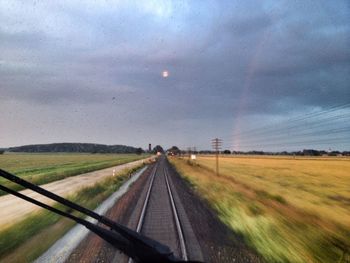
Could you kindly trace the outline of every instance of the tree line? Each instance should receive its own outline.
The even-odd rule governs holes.
[[[90,153],[130,153],[141,154],[147,152],[139,146],[139,148],[123,145],[106,145],[102,144],[80,143],[54,143],[52,144],[44,144],[28,145],[6,148],[0,148],[0,154],[2,154],[6,151],[11,152],[24,152],[33,153],[56,152],[67,152]],[[220,154],[251,155],[275,155],[298,156],[350,156],[350,151],[330,151],[309,149],[305,149],[301,151],[279,151],[275,152],[261,151],[232,151],[227,149],[221,151]],[[215,154],[215,151],[210,150],[192,151],[191,152],[183,150],[176,146],[173,146],[165,151],[162,146],[156,145],[151,151],[150,153],[156,154],[157,152],[164,153],[166,152],[171,155],[183,155],[191,153],[196,154]]]
[[[5,150],[11,152],[23,152],[34,153],[55,152],[53,153],[62,152],[67,152],[90,153],[135,153],[140,154],[144,152],[143,148],[138,148],[130,146],[122,145],[106,145],[102,144],[82,143],[55,143],[51,144],[43,144],[27,145],[15,147],[11,147]]]

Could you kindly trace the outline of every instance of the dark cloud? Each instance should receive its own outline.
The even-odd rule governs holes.
[[[237,125],[252,126],[250,122],[258,117],[267,123],[276,118],[288,118],[297,112],[302,113],[314,108],[323,109],[350,101],[350,25],[350,10],[347,1],[332,3],[325,1],[316,3],[301,1],[292,2],[228,1],[217,3],[210,2],[164,1],[154,4],[148,1],[141,1],[137,4],[120,1],[106,5],[102,3],[71,1],[60,4],[39,3],[34,6],[29,3],[13,1],[0,7],[0,47],[1,109],[3,113],[0,121],[8,127],[2,134],[1,146],[18,145],[27,137],[26,132],[45,131],[44,135],[32,136],[28,143],[79,139],[85,141],[147,145],[148,141],[159,141],[166,144],[178,143],[184,145],[191,141],[204,149],[210,136],[228,136]],[[16,136],[12,136],[11,128],[27,127]],[[68,129],[65,135],[50,133],[54,129]],[[58,123],[50,122],[56,111],[60,113]],[[161,75],[162,70],[168,70],[171,76],[165,80]],[[165,134],[158,129],[163,123],[169,131]],[[39,127],[31,124],[35,117]],[[117,129],[118,137],[112,136]],[[23,106],[29,110],[22,111]],[[75,136],[80,133],[85,136]]]
[[[270,26],[271,26],[273,21],[272,21],[270,16],[266,14],[261,14],[257,16],[241,18],[237,20],[231,20],[229,25],[228,26],[228,30],[232,32],[234,37],[244,37],[247,35],[259,32],[262,30],[266,30]]]

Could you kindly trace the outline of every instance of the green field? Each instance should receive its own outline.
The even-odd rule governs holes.
[[[8,154],[0,155],[0,168],[10,172],[27,180],[38,185],[39,185],[63,179],[67,177],[76,175],[113,166],[118,165],[137,160],[148,157],[146,155],[124,154],[72,154],[68,153],[58,154],[29,154],[12,153]],[[20,187],[0,177],[0,183],[5,186],[10,187],[16,190],[20,190]],[[0,191],[0,195],[6,194]]]
[[[311,158],[265,157],[250,156],[246,157],[220,157],[220,176],[215,176],[215,159],[210,156],[201,156],[194,162],[190,162],[185,159],[172,158],[171,162],[197,192],[209,202],[223,222],[235,231],[243,235],[247,243],[265,258],[267,262],[346,262],[350,255],[350,158]]]

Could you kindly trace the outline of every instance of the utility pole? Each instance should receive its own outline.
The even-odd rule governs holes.
[[[218,177],[219,175],[219,152],[221,148],[222,144],[222,140],[218,138],[214,138],[216,139],[212,139],[212,147],[215,151],[216,157],[216,173]]]
[[[187,148],[188,156],[189,161],[191,158],[191,147],[189,147]]]

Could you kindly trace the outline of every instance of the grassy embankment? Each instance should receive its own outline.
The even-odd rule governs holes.
[[[235,231],[243,234],[247,243],[257,250],[268,262],[341,262],[350,256],[350,158],[300,158],[296,159],[285,157],[252,157],[224,157],[220,159],[220,176],[214,175],[215,159],[211,157],[199,157],[195,164],[183,159],[170,159],[176,168],[200,195],[208,200],[222,221]]]
[[[97,170],[138,160],[146,157],[149,155],[121,154],[56,154],[23,154],[11,153],[9,154],[0,155],[0,168],[6,170],[35,184],[40,185],[59,180],[72,176]],[[17,185],[3,178],[0,178],[0,184],[15,190],[24,189]],[[7,194],[2,191],[0,191],[0,195]]]
[[[0,262],[31,262],[43,253],[71,228],[76,224],[72,221],[48,211],[41,210],[40,212],[34,213],[18,223],[0,231]],[[114,176],[105,179],[91,187],[84,188],[69,196],[68,199],[90,209],[94,209],[121,186],[122,183],[128,178],[130,174],[141,168],[144,165],[140,165],[132,169],[126,169]],[[72,210],[56,203],[55,207],[67,212]],[[75,215],[81,215],[77,212],[74,212]]]

